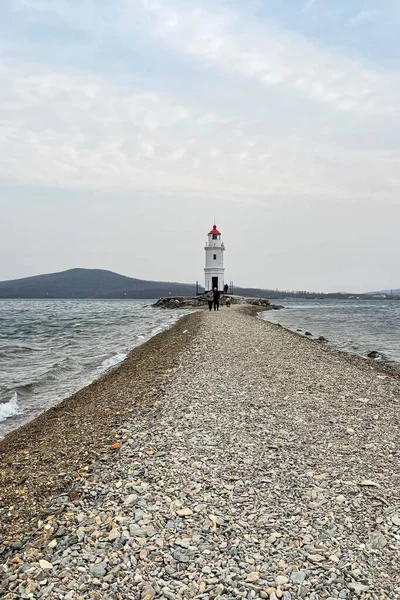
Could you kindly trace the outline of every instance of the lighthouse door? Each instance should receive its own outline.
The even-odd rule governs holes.
[[[212,277],[212,289],[217,288],[217,290],[219,289],[218,284],[218,277]]]

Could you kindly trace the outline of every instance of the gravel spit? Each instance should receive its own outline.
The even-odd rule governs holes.
[[[400,598],[400,520],[399,421],[400,379],[366,360],[348,356],[318,342],[307,340],[255,317],[252,310],[234,307],[216,312],[201,312],[187,318],[184,326],[191,342],[183,346],[160,392],[126,412],[114,435],[120,446],[84,463],[74,475],[74,489],[58,490],[45,511],[20,541],[3,545],[0,597],[8,600],[38,598],[73,600],[173,600],[294,599],[317,600],[350,599],[394,600]]]

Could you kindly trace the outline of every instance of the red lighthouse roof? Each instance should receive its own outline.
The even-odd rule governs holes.
[[[208,235],[215,234],[221,235],[219,234],[221,234],[219,230],[218,231],[217,227],[215,223],[213,226],[213,229],[210,231]]]

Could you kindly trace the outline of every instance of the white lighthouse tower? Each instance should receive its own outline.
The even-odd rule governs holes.
[[[209,233],[205,248],[205,290],[207,291],[216,287],[219,291],[223,291],[224,283],[224,254],[225,248],[224,244],[221,240],[221,234],[214,223],[213,228]]]

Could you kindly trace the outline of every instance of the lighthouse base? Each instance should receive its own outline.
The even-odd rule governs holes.
[[[215,288],[220,291],[223,291],[224,287],[224,269],[218,269],[212,268],[214,269],[205,269],[205,290],[208,291]]]

